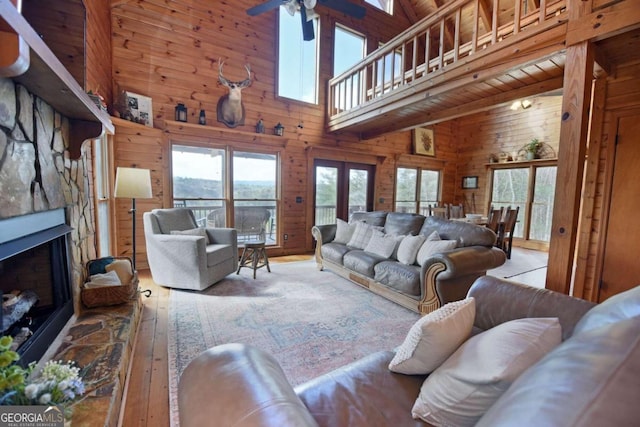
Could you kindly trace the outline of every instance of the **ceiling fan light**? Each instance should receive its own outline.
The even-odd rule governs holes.
[[[526,99],[524,100],[522,100],[522,107],[523,109],[527,109],[531,107],[532,106],[532,102],[530,100]]]
[[[308,9],[307,12],[309,12],[309,8],[310,9],[312,9],[316,6],[317,2],[316,0],[303,0],[304,7],[307,9]]]
[[[311,21],[315,18],[319,17],[319,16],[314,10],[314,9],[305,8],[306,10],[306,19],[307,21]]]
[[[515,111],[519,109],[520,107],[520,103],[519,101],[514,101],[510,107],[511,110]]]
[[[294,0],[288,2],[283,5],[286,11],[292,16],[294,16],[298,8],[297,2]]]

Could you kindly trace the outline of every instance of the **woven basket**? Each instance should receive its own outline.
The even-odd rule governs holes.
[[[134,271],[132,266],[133,276],[129,283],[116,286],[108,286],[97,288],[85,288],[83,284],[81,291],[81,298],[84,305],[89,308],[122,304],[135,298],[137,294],[139,281],[137,271]],[[87,261],[86,270],[86,278],[90,276],[89,272],[91,264],[101,259]],[[113,257],[114,259],[123,259],[128,260],[132,264],[131,259],[127,257]]]

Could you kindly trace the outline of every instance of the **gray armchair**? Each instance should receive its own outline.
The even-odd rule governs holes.
[[[148,260],[153,280],[163,286],[185,289],[202,290],[217,282],[229,274],[236,271],[238,266],[237,231],[231,228],[198,228],[193,212],[186,208],[174,208],[170,209],[157,209],[144,213],[143,218]]]

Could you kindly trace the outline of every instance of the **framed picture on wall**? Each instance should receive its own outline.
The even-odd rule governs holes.
[[[413,130],[413,142],[414,154],[420,155],[431,156],[435,156],[435,148],[434,133],[433,129],[425,128],[417,128]]]
[[[464,176],[462,179],[462,189],[477,189],[478,187],[478,176]]]
[[[124,93],[125,97],[125,107],[126,109],[124,118],[128,120],[143,124],[149,127],[153,127],[152,98],[128,91]]]

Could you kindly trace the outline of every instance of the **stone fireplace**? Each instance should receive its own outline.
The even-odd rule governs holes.
[[[44,101],[30,93],[26,88],[10,79],[0,78],[0,233],[15,228],[10,225],[20,217],[52,211],[62,212],[65,225],[70,228],[67,239],[69,258],[69,275],[73,311],[77,314],[81,311],[79,290],[84,278],[84,266],[88,260],[96,258],[95,239],[95,226],[92,214],[93,204],[91,169],[91,144],[85,143],[77,160],[69,157],[69,121]],[[30,230],[21,230],[28,234]]]

